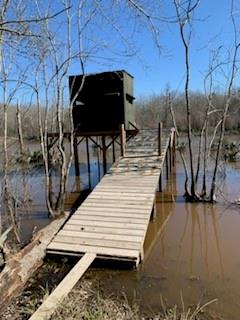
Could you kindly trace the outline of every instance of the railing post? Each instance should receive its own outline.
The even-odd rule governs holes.
[[[116,160],[115,151],[115,143],[114,138],[115,140],[114,136],[110,137],[113,139],[112,146],[112,154],[113,164]]]
[[[158,122],[158,155],[161,156],[162,152],[162,128],[163,126],[161,121],[159,124]],[[162,169],[159,177],[159,192],[162,192]]]
[[[89,185],[89,189],[91,189],[91,170],[90,157],[89,148],[89,144],[88,137],[86,137],[86,145],[87,161],[88,175]]]
[[[162,150],[162,129],[163,125],[161,121],[159,124],[158,122],[158,155],[161,156]]]
[[[102,145],[103,161],[103,171],[104,175],[106,174],[107,170],[107,157],[106,153],[107,151],[106,144],[106,140],[104,135],[102,135]]]
[[[169,150],[169,169],[171,175],[172,169],[172,147],[170,143]]]
[[[173,138],[172,145],[172,162],[173,166],[175,166],[176,160],[176,132],[174,128],[172,128],[172,140]]]
[[[152,210],[151,215],[151,220],[154,220],[157,216],[157,209],[156,198],[156,196],[154,201]]]
[[[166,178],[168,181],[169,177],[169,147],[167,147],[166,153],[166,157],[165,161],[166,165]]]
[[[120,127],[120,138],[121,152],[121,156],[124,157],[125,155],[126,139],[126,133],[124,124],[121,124]]]
[[[79,162],[78,151],[78,143],[77,138],[78,137],[74,136],[73,141],[74,156],[75,172],[76,177],[78,177],[80,176]]]

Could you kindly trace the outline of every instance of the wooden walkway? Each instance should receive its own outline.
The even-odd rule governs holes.
[[[74,255],[82,255],[86,253],[93,254],[100,258],[132,261],[137,265],[143,258],[144,254],[143,249],[144,241],[155,202],[155,195],[159,185],[159,178],[162,171],[164,162],[173,145],[174,133],[169,131],[162,134],[161,143],[161,154],[159,157],[159,143],[157,130],[143,130],[138,133],[127,145],[126,151],[124,157],[120,157],[87,198],[71,217],[49,245],[47,251],[50,253]]]

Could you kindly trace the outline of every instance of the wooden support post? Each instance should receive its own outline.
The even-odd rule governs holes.
[[[157,213],[156,198],[157,197],[155,197],[152,210],[151,214],[151,218],[153,221],[156,217]]]
[[[100,161],[100,153],[99,155],[100,151],[99,142],[99,138],[98,136],[96,137],[97,141],[97,159],[98,173],[98,181],[100,181],[101,177]]]
[[[162,128],[163,126],[161,121],[159,124],[158,122],[158,155],[161,156],[162,150]]]
[[[74,152],[74,156],[75,170],[75,174],[78,178],[80,175],[79,164],[78,149],[77,137],[74,137],[73,144]]]
[[[168,160],[169,162],[168,157],[169,159],[168,150],[169,150],[167,147],[166,156],[165,162],[166,166],[166,177],[168,181],[169,177],[169,169]]]
[[[173,166],[175,166],[176,162],[176,132],[174,128],[172,129],[173,133],[173,145],[172,150],[173,148],[172,152],[173,160],[172,158],[173,162]]]
[[[171,144],[168,149],[169,149],[169,169],[171,175],[172,169],[172,151]]]
[[[115,151],[115,142],[113,139],[112,146],[112,150],[113,164],[116,160]],[[114,137],[113,138],[114,140]]]
[[[161,156],[162,152],[162,129],[163,125],[161,121],[159,124],[158,122],[158,155]],[[162,189],[162,172],[159,177],[159,190],[161,193]]]
[[[121,152],[121,156],[124,157],[125,155],[126,139],[126,133],[125,129],[124,124],[121,124],[120,127],[120,138]]]
[[[86,137],[86,147],[87,161],[88,175],[89,185],[89,189],[91,189],[91,169],[90,160],[89,145],[88,137]]]
[[[73,268],[62,281],[48,297],[32,316],[31,316],[29,320],[48,320],[57,308],[79,280],[82,276],[85,273],[96,257],[96,254],[92,253],[86,253]]]
[[[107,170],[107,159],[106,154],[107,150],[106,145],[106,138],[103,134],[102,139],[102,145],[103,161],[103,174],[106,174]]]
[[[80,177],[78,176],[75,177],[75,181],[76,189],[74,189],[78,192],[82,191],[81,190],[81,184]]]
[[[162,171],[159,177],[159,190],[157,191],[162,192]]]

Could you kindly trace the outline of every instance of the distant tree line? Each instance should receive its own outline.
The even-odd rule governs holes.
[[[136,117],[138,128],[148,128],[157,127],[158,122],[163,122],[164,127],[169,127],[173,126],[169,105],[171,102],[175,115],[175,116],[179,131],[183,132],[187,130],[185,100],[184,94],[180,92],[177,96],[171,93],[171,101],[169,101],[169,93],[160,93],[162,94],[139,98],[136,103]],[[192,129],[196,132],[200,132],[203,126],[205,107],[208,102],[204,93],[198,92],[191,92],[190,96],[192,111]],[[227,119],[226,124],[226,131],[240,132],[240,97],[239,90],[235,89],[233,94]],[[226,102],[226,96],[221,93],[213,93],[212,98],[212,103],[219,112],[214,113],[209,120],[209,126],[213,129],[220,118],[221,114]]]
[[[135,104],[136,114],[136,121],[139,128],[150,128],[157,127],[158,122],[163,122],[164,127],[169,127],[173,126],[172,119],[169,107],[169,93],[161,93],[158,95],[154,95],[138,98]],[[30,139],[39,140],[39,130],[37,108],[33,106],[21,106],[22,129],[25,139]],[[206,106],[207,102],[206,96],[202,93],[198,92],[191,92],[190,95],[192,110],[192,130],[199,133],[203,125],[204,117],[204,106]],[[229,112],[226,123],[226,131],[236,132],[240,131],[240,97],[239,90],[236,89],[231,101]],[[184,101],[184,94],[180,92],[177,96],[172,93],[171,96],[171,101],[174,111],[176,120],[178,124],[178,129],[182,132],[186,131],[187,126],[186,119],[186,113]],[[224,94],[218,93],[213,93],[212,103],[219,112],[215,112],[209,121],[210,127],[214,128],[216,123],[220,117],[221,111],[224,107],[226,98]],[[9,136],[14,137],[18,135],[17,124],[17,106],[12,105],[9,106],[8,129]],[[52,113],[50,108],[48,119],[48,124],[49,132],[57,131],[57,125],[54,107],[52,109]],[[63,126],[65,131],[69,130],[69,116],[68,116],[67,107],[65,112],[63,109]],[[3,122],[0,122],[0,136],[3,136]],[[2,118],[2,108],[0,108],[0,118]],[[44,106],[42,109],[42,114],[44,114]]]
[[[30,107],[28,106],[21,105],[20,111],[21,117],[22,131],[25,139],[30,140],[39,140],[39,129],[38,110],[36,106],[32,105]],[[16,137],[18,134],[17,111],[17,106],[12,104],[8,106],[8,137]],[[48,116],[48,124],[49,132],[57,132],[57,125],[56,114],[55,108],[51,107]],[[62,111],[63,115],[63,125],[65,131],[69,131],[69,117],[67,107]],[[3,121],[0,121],[0,136],[3,136],[4,129],[4,125]],[[3,109],[0,104],[0,119],[3,119]],[[43,115],[44,117],[45,109],[44,105],[41,110],[42,117]]]

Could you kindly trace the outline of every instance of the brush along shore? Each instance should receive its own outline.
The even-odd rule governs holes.
[[[147,310],[142,310],[137,301],[129,301],[123,292],[120,296],[111,295],[105,292],[101,285],[101,280],[96,269],[90,269],[77,284],[72,291],[52,316],[51,320],[131,320],[220,320],[224,319],[210,313],[211,308],[210,304],[216,301],[211,301],[204,304],[193,306],[189,308],[168,307],[162,301],[159,312],[154,312]],[[65,258],[60,261],[54,262],[50,260],[45,262],[41,269],[37,271],[34,275],[28,282],[22,294],[15,298],[12,302],[0,315],[0,320],[27,320],[47,297],[50,293],[70,270],[72,266]]]

